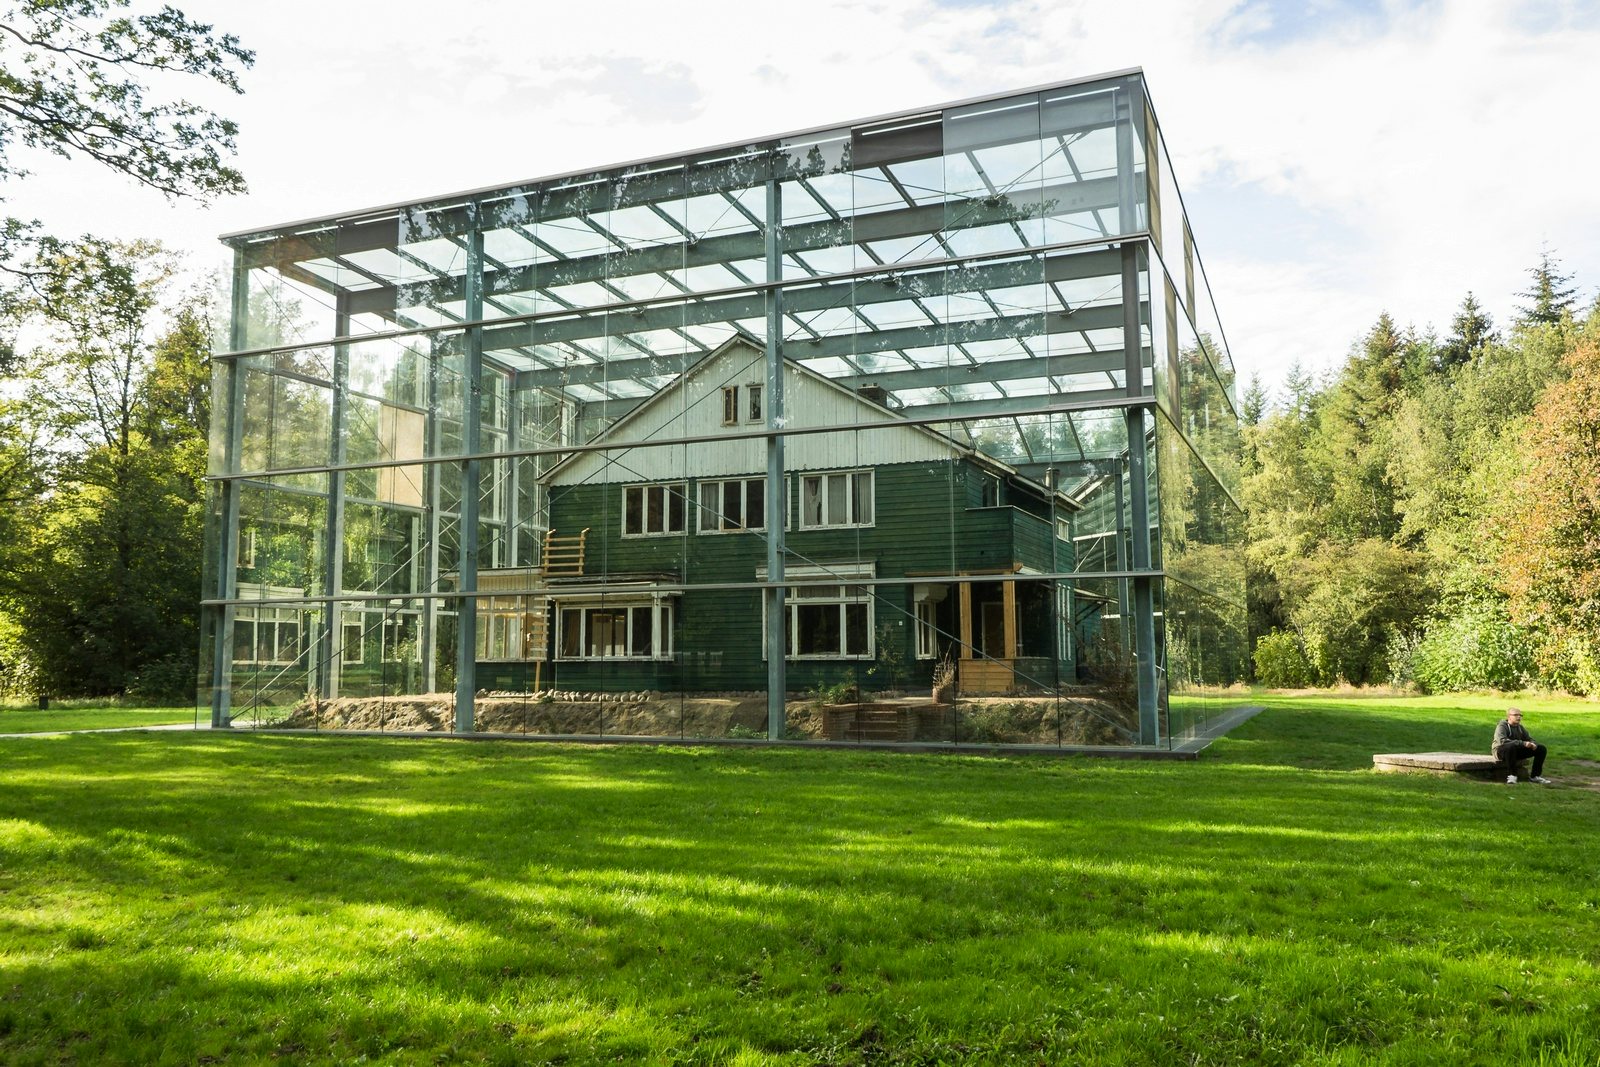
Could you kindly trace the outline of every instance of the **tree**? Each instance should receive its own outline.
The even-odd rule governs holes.
[[[1471,362],[1496,337],[1491,316],[1478,304],[1473,294],[1469,291],[1451,324],[1451,333],[1439,350],[1439,367],[1444,370]]]
[[[1517,506],[1508,509],[1500,564],[1513,619],[1538,637],[1537,660],[1546,679],[1580,691],[1600,691],[1600,342],[1590,336],[1571,349],[1566,358],[1569,377],[1550,386],[1538,403],[1522,437],[1525,470],[1510,491]]]
[[[203,307],[190,302],[155,339],[175,264],[170,253],[149,242],[122,244],[89,239],[52,244],[33,313],[50,328],[50,341],[27,359],[27,398],[40,413],[43,486],[21,507],[23,534],[11,548],[14,583],[0,594],[37,683],[58,694],[101,694],[143,687],[147,695],[182,696],[194,676],[201,549],[206,336]]]
[[[1573,278],[1560,272],[1557,259],[1547,248],[1541,251],[1539,264],[1528,271],[1533,280],[1529,289],[1516,294],[1532,302],[1518,308],[1523,323],[1553,324],[1560,321],[1564,313],[1572,311],[1576,290],[1569,284]]]
[[[23,177],[29,172],[12,154],[18,146],[66,157],[84,157],[172,198],[191,197],[203,200],[244,191],[244,178],[227,160],[236,151],[237,124],[196,103],[151,93],[155,82],[174,76],[195,78],[240,93],[239,75],[255,58],[233,35],[216,35],[212,26],[191,20],[172,6],[150,14],[127,14],[128,0],[14,0],[0,14],[0,181]],[[38,235],[38,224],[11,217],[0,219],[0,268],[27,281],[36,276],[18,263]]]
[[[172,73],[196,76],[239,94],[238,69],[250,67],[255,56],[232,35],[216,35],[210,25],[194,22],[170,6],[151,14],[125,16],[128,0],[16,0],[0,18],[0,179],[26,174],[4,151],[18,144],[65,156],[82,155],[171,197],[192,196],[203,199],[244,191],[243,176],[223,159],[235,151],[236,124],[184,99],[149,102],[145,80],[152,75]]]

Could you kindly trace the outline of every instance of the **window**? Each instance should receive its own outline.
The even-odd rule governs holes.
[[[787,656],[791,659],[819,658],[824,659],[853,658],[870,658],[872,654],[873,605],[870,587],[839,584],[835,586],[812,586],[789,589],[786,604],[790,617],[786,636]]]
[[[873,524],[873,474],[870,470],[803,476],[801,482],[801,529],[848,526],[868,526]]]
[[[242,529],[239,535],[238,566],[247,569],[254,569],[257,565],[257,532],[253,529]]]
[[[917,659],[934,659],[937,655],[937,625],[936,621],[937,603],[930,601],[918,601],[915,605],[915,631],[916,649],[915,654]]]
[[[1072,532],[1071,519],[1064,517],[1057,517],[1055,526],[1057,539],[1069,542],[1073,541]]]
[[[237,664],[256,663],[292,664],[301,657],[302,612],[296,608],[241,608],[237,609],[234,623],[233,662]]]
[[[786,630],[786,650],[788,659],[871,659],[874,655],[874,599],[871,586],[848,583],[852,579],[872,578],[874,570],[873,564],[841,563],[832,565],[794,567],[787,570],[785,580],[803,581],[834,578],[839,584],[795,585],[786,587],[785,609],[788,614]],[[757,581],[766,581],[765,567],[757,568]]]
[[[765,480],[761,478],[721,481],[703,481],[699,483],[700,506],[699,527],[700,532],[730,532],[765,529]]]
[[[742,387],[745,397],[745,404],[742,410],[739,403],[741,386],[723,386],[722,391],[722,426],[736,426],[742,421],[746,423],[761,423],[763,419],[763,385],[756,383],[749,383]]]
[[[499,596],[480,600],[477,615],[477,632],[476,655],[482,661],[496,661],[547,660],[547,630],[545,624],[548,601],[543,598],[527,596]]]
[[[381,638],[381,659],[387,662],[399,662],[406,658],[416,663],[420,658],[419,649],[416,639],[416,617],[408,613],[387,616],[383,619]]]
[[[363,623],[357,622],[344,622],[341,627],[341,637],[340,660],[343,665],[360,665],[364,659],[364,632]]]
[[[672,605],[663,601],[658,603],[584,604],[562,605],[559,610],[559,659],[668,659],[672,653]]]
[[[684,533],[685,527],[686,483],[667,484],[628,486],[624,489],[623,535],[628,536],[646,536]]]

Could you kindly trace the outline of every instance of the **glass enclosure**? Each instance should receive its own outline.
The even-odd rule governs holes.
[[[225,237],[235,254],[229,349],[215,358],[202,695],[215,725],[847,742],[1173,747],[1204,728],[1206,715],[1173,695],[1241,680],[1246,652],[1233,367],[1141,74],[1126,72],[1026,92]]]

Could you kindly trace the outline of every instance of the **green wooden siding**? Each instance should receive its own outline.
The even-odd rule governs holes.
[[[876,585],[873,623],[881,663],[865,660],[790,660],[787,673],[792,692],[835,683],[852,673],[867,688],[889,688],[890,678],[881,658],[885,639],[901,654],[901,686],[928,686],[934,661],[915,659],[913,584],[928,575],[1008,568],[1015,562],[1039,571],[1051,569],[1051,523],[1028,512],[1048,509],[1048,502],[1033,498],[1029,511],[1017,506],[1028,494],[1013,489],[1012,503],[981,508],[983,473],[966,460],[874,467],[874,523],[870,527],[811,530],[798,529],[798,474],[788,479],[790,513],[796,520],[786,534],[789,568],[854,563],[873,563],[877,579],[907,577],[906,584]],[[552,661],[543,668],[542,683],[572,690],[760,690],[766,686],[760,590],[692,590],[675,599],[674,661]],[[585,576],[621,579],[654,576],[687,584],[752,582],[766,562],[766,540],[761,533],[698,533],[698,482],[687,481],[686,530],[681,534],[639,537],[621,535],[624,483],[552,487],[551,526],[559,536],[588,529]],[[1023,610],[1023,640],[1026,653],[1052,648],[1047,589],[1030,594],[1026,585],[1018,592],[1025,609],[1033,596],[1046,606],[1042,622],[1035,611]],[[532,664],[481,663],[477,669],[480,688],[518,690],[532,684]],[[958,633],[955,589],[937,609],[938,626],[948,634]],[[1061,568],[1069,567],[1070,543],[1061,542]]]

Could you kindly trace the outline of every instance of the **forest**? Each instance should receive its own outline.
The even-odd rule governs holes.
[[[1532,269],[1514,320],[1501,330],[1469,292],[1444,335],[1399,326],[1389,313],[1381,316],[1334,373],[1320,380],[1291,369],[1279,396],[1269,398],[1256,381],[1241,396],[1249,601],[1255,681],[1270,686],[1413,685],[1425,691],[1545,689],[1600,694],[1600,298],[1586,307],[1554,255],[1547,251]]]

